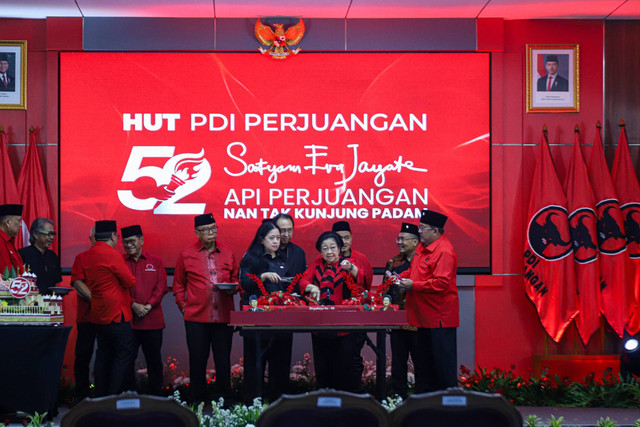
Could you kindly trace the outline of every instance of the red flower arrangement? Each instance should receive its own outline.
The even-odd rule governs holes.
[[[366,310],[373,310],[378,306],[382,306],[384,297],[388,292],[389,288],[393,285],[396,280],[392,277],[386,277],[384,281],[379,285],[374,294],[369,294],[366,290],[358,288],[351,275],[347,275],[345,279],[347,285],[352,294],[351,298],[342,301],[342,305],[363,305]],[[408,277],[408,270],[399,275],[402,279]]]
[[[346,285],[349,289],[351,293],[351,298],[342,300],[342,305],[361,305],[361,302],[364,291],[364,289],[360,289],[356,284],[351,275],[346,273],[342,272],[345,280]]]
[[[247,276],[255,282],[262,295],[257,300],[259,306],[272,306],[295,305],[301,306],[305,304],[303,300],[296,296],[291,295],[291,293],[303,275],[301,274],[296,275],[292,280],[285,292],[280,291],[268,293],[264,285],[258,276],[254,274],[248,274]]]

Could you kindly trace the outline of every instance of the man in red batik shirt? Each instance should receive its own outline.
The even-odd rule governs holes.
[[[168,291],[166,273],[161,259],[143,249],[144,239],[140,224],[127,227],[121,228],[122,242],[125,251],[124,258],[127,265],[136,278],[136,286],[130,289],[133,318],[131,326],[133,332],[135,353],[141,347],[145,358],[148,375],[148,394],[161,395],[163,383],[163,368],[161,350],[165,325],[161,303],[164,296]],[[131,384],[135,386],[135,359],[129,372]]]
[[[15,238],[21,230],[23,206],[18,204],[5,204],[0,206],[0,275],[4,274],[6,269],[10,270],[13,266],[17,275],[24,273],[23,262],[15,246]]]
[[[86,276],[86,283],[91,293],[91,320],[96,328],[98,344],[95,367],[96,393],[98,397],[124,392],[126,387],[126,375],[134,356],[133,336],[130,324],[132,317],[129,289],[135,285],[135,278],[125,263],[120,253],[114,248],[118,240],[116,221],[97,221],[95,225],[95,234],[96,244],[88,250],[83,260],[87,264],[83,266]]]
[[[411,261],[410,275],[408,279],[403,279],[400,283],[407,291],[405,308],[409,325],[418,327],[416,355],[414,362],[415,372],[415,392],[419,393],[444,389],[457,386],[457,348],[456,329],[459,325],[459,304],[456,280],[457,256],[449,239],[443,234],[447,216],[430,210],[424,209],[421,216],[419,229],[421,243]]]
[[[230,379],[230,358],[233,329],[229,324],[230,312],[234,310],[233,303],[233,291],[223,290],[217,287],[218,283],[238,283],[238,265],[231,249],[217,241],[218,228],[211,213],[195,216],[194,221],[195,232],[198,241],[184,249],[177,259],[174,276],[173,289],[177,304],[184,317],[187,343],[189,354],[192,402],[206,401],[206,368],[210,350],[212,348],[216,374],[216,385],[223,397],[229,397],[231,392]]]

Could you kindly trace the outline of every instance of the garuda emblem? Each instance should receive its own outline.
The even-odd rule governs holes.
[[[286,59],[289,54],[299,54],[300,48],[291,50],[287,45],[297,45],[304,36],[305,27],[301,18],[296,25],[292,26],[285,31],[282,24],[274,24],[275,32],[269,27],[260,22],[259,17],[255,26],[255,36],[261,43],[269,48],[258,47],[263,54],[270,54],[273,59]]]

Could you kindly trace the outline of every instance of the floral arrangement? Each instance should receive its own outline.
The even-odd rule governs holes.
[[[200,403],[197,407],[191,407],[185,402],[181,398],[179,391],[175,391],[171,397],[180,404],[192,410],[196,414],[200,427],[217,427],[221,426],[228,427],[242,427],[255,425],[261,413],[268,405],[259,398],[254,399],[252,405],[248,406],[241,404],[237,404],[228,409],[224,407],[224,398],[211,402],[212,409],[210,414],[204,412],[204,402]]]
[[[296,288],[297,284],[303,275],[301,274],[296,275],[292,280],[285,292],[280,291],[268,293],[260,278],[254,274],[248,274],[247,276],[255,282],[262,295],[257,300],[259,306],[274,306],[295,305],[300,306],[305,305],[305,301],[302,298],[292,295],[292,291]]]
[[[309,296],[300,297],[292,295],[293,291],[302,277],[302,273],[295,276],[285,291],[271,292],[267,291],[261,279],[255,273],[246,275],[256,284],[261,294],[257,299],[258,307],[289,306],[319,305],[320,302]],[[352,276],[345,272],[341,272],[344,278],[346,284],[351,294],[350,298],[342,300],[342,305],[362,305],[366,311],[371,311],[375,310],[383,305],[383,299],[397,279],[393,277],[387,277],[377,288],[375,293],[371,293],[357,286]]]
[[[295,365],[293,365],[289,378],[290,382],[290,388],[294,394],[311,391],[315,389],[315,375],[312,366],[311,357],[309,353],[305,353],[302,361],[297,361]]]
[[[345,281],[351,293],[352,297],[342,301],[342,305],[362,305],[366,311],[371,311],[375,310],[383,305],[383,300],[386,294],[387,295],[390,288],[394,283],[396,279],[392,277],[386,277],[384,281],[378,286],[375,293],[371,294],[367,291],[357,287],[351,275],[346,275]]]
[[[587,407],[634,408],[640,407],[640,378],[633,376],[614,375],[610,367],[605,371],[602,379],[596,380],[593,373],[585,378],[582,382],[570,382],[568,378],[561,378],[557,375],[550,377],[544,370],[540,378],[533,377],[526,379],[521,376],[515,376],[512,372],[496,369],[477,368],[472,372],[462,365],[459,380],[461,387],[471,390],[489,393],[497,393],[503,395],[508,401],[517,406],[554,406]]]
[[[608,368],[601,379],[596,379],[593,373],[580,382],[569,382],[568,378],[551,377],[544,372],[541,377],[525,379],[508,371],[497,369],[476,368],[473,372],[461,365],[459,380],[461,387],[471,390],[489,393],[499,393],[516,406],[597,407],[638,408],[640,404],[640,378],[632,376],[616,376]],[[255,399],[251,405],[236,404],[226,409],[224,400],[211,401],[211,410],[202,404],[197,407],[190,406],[181,399],[189,385],[189,378],[180,369],[178,361],[174,358],[168,357],[165,363],[165,391],[179,403],[195,412],[201,426],[255,426],[259,415],[269,405],[260,399]],[[316,390],[315,378],[310,353],[305,353],[303,359],[294,365],[290,374],[290,388],[294,394]],[[375,362],[365,361],[362,378],[366,392],[374,392],[376,373]],[[232,366],[232,379],[233,391],[238,394],[243,375],[243,362],[241,358],[238,363]],[[388,395],[381,405],[391,412],[403,402],[401,397]],[[544,425],[540,419],[534,415],[529,415],[525,420],[525,426],[534,427]],[[44,415],[37,414],[32,418],[27,419],[23,424],[38,427]],[[616,426],[615,422],[607,418],[599,421],[596,425],[601,427]],[[410,362],[408,369],[409,390],[413,389],[413,366]],[[547,421],[548,425],[562,426],[562,417]],[[390,359],[387,357],[385,375],[388,383],[390,377]],[[215,372],[207,370],[209,387],[215,376]],[[138,376],[146,376],[146,370],[139,369]],[[640,427],[640,418],[632,425]],[[5,420],[5,426],[11,421]]]

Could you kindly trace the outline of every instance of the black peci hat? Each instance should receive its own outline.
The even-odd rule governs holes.
[[[143,235],[142,230],[140,225],[134,225],[130,226],[121,228],[121,234],[123,239],[135,236],[141,236]]]
[[[103,220],[99,221],[95,221],[95,233],[117,233],[117,226],[116,221],[110,220]]]
[[[211,213],[206,213],[208,214],[202,214],[194,217],[194,227],[198,227],[200,226],[207,225],[215,223],[215,219]]]
[[[414,235],[419,238],[419,230],[417,225],[403,222],[401,226],[401,228],[400,232],[403,233],[408,233]]]
[[[420,223],[430,225],[434,227],[443,228],[448,218],[447,216],[431,210],[423,209],[421,216]]]
[[[23,205],[17,204],[2,204],[4,205],[0,205],[0,216],[5,216],[10,215],[21,216],[23,211]]]
[[[341,231],[346,231],[351,232],[350,226],[348,222],[346,221],[337,221],[339,222],[335,222],[332,226],[332,231],[336,232]]]

